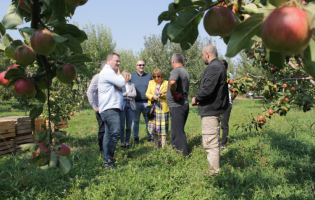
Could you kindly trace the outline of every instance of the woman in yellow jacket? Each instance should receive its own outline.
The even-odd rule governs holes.
[[[148,87],[146,92],[146,96],[148,99],[148,106],[152,105],[152,102],[155,102],[155,106],[154,117],[153,119],[148,121],[148,129],[149,133],[153,134],[155,143],[155,147],[158,148],[159,144],[158,137],[159,134],[161,137],[161,143],[162,149],[165,145],[166,141],[166,135],[168,131],[169,108],[166,101],[166,93],[168,86],[168,81],[163,80],[163,74],[161,69],[157,68],[153,70],[152,76],[153,80],[149,81]]]

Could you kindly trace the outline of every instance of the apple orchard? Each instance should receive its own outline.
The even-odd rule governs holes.
[[[315,14],[315,0],[308,0],[304,1],[294,0],[287,1],[283,0],[227,0],[223,1],[201,0],[176,0],[169,4],[168,10],[161,13],[158,17],[158,25],[166,21],[162,34],[161,41],[165,46],[168,42],[179,43],[183,51],[190,49],[197,39],[198,35],[198,26],[203,18],[205,31],[211,36],[220,36],[227,45],[226,57],[234,57],[240,52],[245,52],[249,58],[247,64],[255,68],[264,69],[264,74],[259,76],[246,73],[236,79],[229,79],[231,93],[243,94],[251,90],[258,94],[262,94],[268,103],[263,114],[256,116],[252,116],[250,121],[245,124],[239,124],[238,127],[247,130],[261,128],[276,115],[284,116],[293,107],[300,107],[306,112],[314,106],[315,46],[314,18]],[[56,89],[57,83],[64,83],[61,89],[65,91],[74,86],[79,73],[91,78],[93,74],[88,70],[85,63],[91,62],[90,56],[82,53],[81,43],[88,39],[86,33],[67,21],[75,12],[76,7],[83,6],[89,0],[12,0],[7,13],[0,24],[0,35],[1,39],[0,50],[16,63],[0,74],[0,84],[15,95],[25,99],[36,99],[39,103],[30,111],[30,117],[33,119],[46,112],[49,121],[56,121],[73,114],[73,105],[69,102],[60,102],[56,99],[52,100],[50,96]],[[59,132],[53,132],[49,129],[36,134],[37,144],[28,144],[23,146],[23,150],[32,152],[31,164],[39,163],[42,169],[59,167],[62,172],[68,173],[72,166],[66,156],[70,154],[70,148],[64,144],[69,138]],[[6,33],[6,29],[17,29],[25,41],[14,40]],[[29,27],[16,28],[25,22],[31,22]]]

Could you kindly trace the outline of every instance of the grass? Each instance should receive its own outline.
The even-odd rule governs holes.
[[[143,119],[140,124],[140,145],[132,144],[132,149],[120,149],[120,143],[115,154],[118,166],[116,170],[105,170],[103,166],[103,160],[97,146],[97,123],[92,109],[76,112],[69,122],[69,128],[65,129],[71,136],[70,144],[72,151],[70,158],[73,166],[69,174],[64,175],[57,169],[42,171],[35,166],[29,165],[23,158],[24,154],[9,155],[0,157],[0,199],[94,199],[298,199],[314,199],[315,183],[315,152],[314,131],[312,126],[314,114],[313,110],[307,113],[297,110],[293,110],[285,117],[275,117],[267,123],[263,130],[255,131],[249,133],[234,130],[233,125],[247,120],[251,112],[255,116],[261,112],[262,101],[242,100],[236,100],[233,106],[230,122],[230,133],[226,151],[221,152],[221,170],[219,176],[210,176],[205,173],[209,167],[201,141],[201,125],[200,118],[197,114],[197,107],[191,107],[185,130],[187,134],[190,156],[184,157],[178,152],[172,149],[169,135],[167,139],[168,143],[164,149],[153,150],[154,144],[146,142],[145,125]],[[3,112],[3,116],[10,114]]]

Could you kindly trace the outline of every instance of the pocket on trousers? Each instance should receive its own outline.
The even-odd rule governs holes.
[[[219,147],[219,139],[217,134],[203,134],[202,137],[203,146],[205,149],[209,149]]]

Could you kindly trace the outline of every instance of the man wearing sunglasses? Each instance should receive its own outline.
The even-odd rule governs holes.
[[[145,68],[145,64],[144,61],[141,60],[137,61],[136,66],[137,72],[132,74],[131,77],[130,82],[133,83],[136,89],[136,95],[135,99],[136,103],[136,109],[134,110],[133,121],[133,132],[134,140],[136,144],[139,144],[139,125],[141,113],[142,113],[146,123],[146,129],[148,140],[149,142],[153,142],[153,135],[149,133],[147,128],[148,120],[144,115],[145,108],[147,107],[148,101],[148,100],[145,93],[146,93],[148,87],[149,81],[153,79],[152,78],[150,74],[144,72]]]
[[[175,53],[172,57],[172,65],[173,69],[170,76],[169,81],[169,87],[167,91],[167,95],[166,97],[168,105],[170,109],[171,121],[171,133],[172,145],[178,150],[182,151],[184,156],[188,156],[187,140],[186,135],[184,129],[187,118],[188,117],[189,109],[188,95],[190,83],[190,77],[183,65],[184,61],[184,56],[179,53]]]

